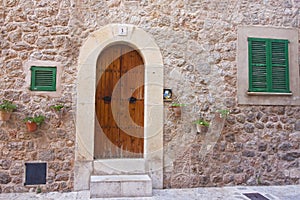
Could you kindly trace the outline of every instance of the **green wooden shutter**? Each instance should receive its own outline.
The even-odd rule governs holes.
[[[249,62],[249,91],[254,92],[280,92],[284,93],[289,92],[289,83],[288,60],[288,41],[286,40],[269,39],[261,38],[248,38]]]
[[[268,62],[267,57],[267,45],[266,41],[252,38],[248,38],[249,42],[248,41],[249,49],[249,91],[259,92],[266,91],[267,89],[267,66]]]
[[[270,41],[271,51],[271,65],[272,75],[271,73],[272,79],[272,86],[271,90],[275,92],[290,92],[289,89],[289,70],[288,65],[289,67],[288,58],[288,41],[286,40],[272,40]]]
[[[30,89],[34,91],[56,91],[56,71],[57,71],[56,67],[40,67],[32,66],[31,69],[31,85]]]

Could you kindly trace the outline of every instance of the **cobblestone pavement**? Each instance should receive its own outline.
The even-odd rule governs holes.
[[[300,185],[291,185],[287,186],[244,186],[230,187],[204,188],[182,189],[175,189],[153,190],[153,197],[135,198],[112,198],[109,200],[129,200],[133,199],[144,200],[174,200],[172,199],[181,200],[250,200],[243,194],[250,193],[258,193],[270,200],[300,200]],[[79,191],[81,192],[60,193],[56,192],[35,194],[37,193],[6,193],[0,194],[0,200],[84,200],[89,199],[89,191]]]

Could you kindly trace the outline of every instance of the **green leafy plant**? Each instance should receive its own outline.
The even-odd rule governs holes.
[[[55,105],[51,105],[50,108],[56,110],[54,111],[59,111],[64,108],[64,105],[62,104],[57,104]]]
[[[39,187],[37,187],[36,192],[38,194],[42,192],[42,189]]]
[[[31,122],[32,123],[33,122],[37,124],[38,125],[42,124],[44,122],[45,118],[45,116],[41,115],[33,117],[26,117],[24,120],[24,122]]]
[[[195,121],[192,123],[202,125],[208,127],[209,127],[210,124],[208,124],[210,123],[203,119],[199,119]]]
[[[221,114],[219,115],[223,118],[227,117],[230,112],[229,110],[225,109],[220,109],[222,110],[218,110],[216,111]]]
[[[177,103],[173,103],[169,106],[174,107],[179,107],[186,106],[186,104]]]
[[[10,101],[6,100],[5,99],[1,105],[0,103],[0,110],[3,111],[7,112],[11,112],[16,109],[16,105],[14,104]]]
[[[261,177],[259,175],[257,178],[257,183],[258,185],[262,185]]]

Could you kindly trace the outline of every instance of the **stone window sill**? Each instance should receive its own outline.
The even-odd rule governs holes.
[[[264,92],[247,92],[247,95],[254,96],[291,96],[294,94],[290,93],[280,93]]]

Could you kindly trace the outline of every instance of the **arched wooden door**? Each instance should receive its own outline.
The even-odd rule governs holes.
[[[144,70],[143,59],[137,51],[126,45],[113,45],[103,50],[98,59],[97,64],[97,75],[96,104],[96,114],[97,118],[96,122],[95,139],[95,151],[94,153],[95,159],[114,158],[138,158],[143,157],[144,145],[144,132],[143,128],[144,124]]]

